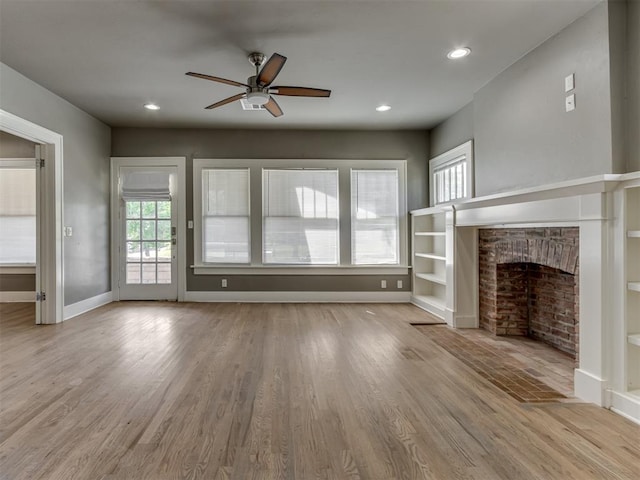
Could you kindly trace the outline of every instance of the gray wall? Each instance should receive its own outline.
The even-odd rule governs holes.
[[[627,172],[640,171],[640,0],[629,0],[627,7],[627,24],[626,28],[627,38],[627,53],[626,57],[627,63],[627,70],[626,89],[627,93],[626,104],[626,140]]]
[[[35,146],[36,144],[30,141],[13,135],[6,132],[0,131],[0,158],[35,158]]]
[[[566,180],[613,172],[612,139],[608,37],[608,4],[602,3],[501,73],[475,94],[474,105],[476,195],[480,196]],[[565,113],[564,77],[575,72],[576,82],[576,111]]]
[[[473,102],[471,102],[430,131],[430,147],[429,158],[435,157],[474,138],[474,129]]]
[[[187,218],[193,218],[192,167],[192,158],[212,158],[353,159],[406,159],[408,167],[408,206],[410,210],[427,206],[427,172],[428,138],[423,131],[284,131],[114,128],[112,132],[112,156],[187,156]],[[229,280],[229,288],[224,290],[264,291],[380,291],[380,279],[387,279],[390,291],[396,291],[396,280],[403,280],[403,290],[410,290],[410,279],[408,275],[398,276],[389,275],[377,276],[246,276],[240,277],[225,275]],[[187,290],[192,291],[220,290],[220,276],[194,276],[189,268],[187,274]],[[187,265],[193,264],[193,235],[190,229],[187,235]]]
[[[68,305],[110,291],[109,208],[109,180],[110,128],[86,113],[7,66],[0,63],[0,108],[39,125],[63,135],[64,161],[64,224],[73,227],[73,237],[65,238],[64,249],[64,304]]]

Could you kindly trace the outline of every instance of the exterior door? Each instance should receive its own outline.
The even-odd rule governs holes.
[[[162,189],[150,185],[148,192],[122,194],[120,199],[119,298],[123,300],[178,300],[177,264],[177,219],[175,191],[168,195],[157,192]],[[167,174],[164,178],[170,178],[173,185],[177,174],[175,167],[153,167],[149,169],[134,167],[123,167],[120,172],[125,176],[134,172],[137,176],[149,174],[149,177],[163,172]]]

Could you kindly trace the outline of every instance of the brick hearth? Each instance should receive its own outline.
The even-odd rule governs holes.
[[[578,337],[578,309],[579,301],[577,277],[578,273],[579,229],[575,227],[559,228],[481,229],[479,235],[480,326],[497,335],[513,335],[528,336],[542,341],[577,357]]]

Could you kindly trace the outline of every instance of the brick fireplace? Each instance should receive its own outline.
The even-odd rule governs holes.
[[[488,228],[479,230],[479,322],[481,327],[497,335],[512,335],[527,336],[544,342],[577,358],[579,339],[579,296],[578,292],[579,248],[579,227],[552,228],[540,227],[536,228]]]

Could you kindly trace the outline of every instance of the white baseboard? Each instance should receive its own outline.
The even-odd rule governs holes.
[[[477,317],[473,315],[454,315],[453,320],[453,328],[478,328],[478,324]]]
[[[110,291],[81,301],[64,307],[63,310],[63,319],[67,320],[101,306],[112,302],[112,292]]]
[[[308,292],[304,291],[296,292],[287,291],[283,292],[261,291],[232,291],[228,292],[212,291],[207,292],[201,291],[186,291],[185,296],[185,302],[231,302],[254,303],[409,303],[410,297],[410,292]]]
[[[637,396],[615,391],[611,391],[611,410],[620,415],[636,423],[640,424],[640,397]]]
[[[593,403],[600,406],[607,407],[607,390],[608,386],[606,381],[592,374],[580,369],[574,369],[574,393],[576,397],[587,402]]]
[[[19,291],[15,292],[11,291],[0,291],[0,303],[18,302],[22,303],[35,302],[35,292],[23,291]]]

